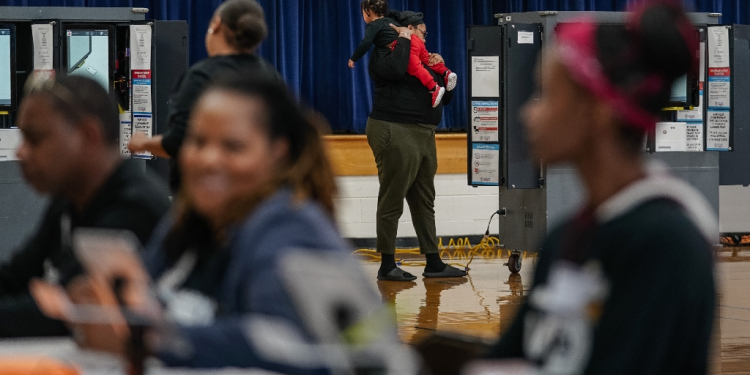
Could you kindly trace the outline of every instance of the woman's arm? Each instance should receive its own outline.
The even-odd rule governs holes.
[[[403,78],[407,71],[411,52],[411,39],[412,31],[405,27],[397,27],[391,24],[390,27],[400,34],[393,49],[386,51],[382,51],[382,49],[375,49],[372,54],[369,67],[371,76],[375,81],[374,74],[378,78],[390,81],[397,81]]]
[[[163,135],[157,135],[149,138],[146,134],[139,132],[135,132],[132,137],[128,145],[128,148],[131,153],[148,152],[158,157],[166,158],[170,158],[170,156],[166,151],[162,145]]]

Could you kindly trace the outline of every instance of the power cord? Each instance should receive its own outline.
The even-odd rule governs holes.
[[[486,258],[500,258],[502,253],[501,245],[498,238],[490,236],[490,228],[493,218],[497,215],[505,216],[507,212],[506,208],[501,208],[492,214],[489,220],[484,236],[478,245],[472,246],[468,238],[460,239],[450,239],[447,246],[444,245],[442,237],[440,237],[438,247],[441,258],[445,254],[450,261],[455,258],[462,259],[468,259],[468,263],[465,265],[458,263],[449,263],[450,265],[463,267],[467,272],[470,270],[469,266],[477,253]],[[352,253],[356,255],[363,255],[371,259],[371,261],[380,261],[380,257],[375,250],[369,249],[358,249]],[[397,259],[395,264],[399,267],[403,265],[410,266],[425,266],[426,262],[409,262],[402,259]],[[395,253],[408,254],[420,254],[419,248],[411,248],[407,249],[397,249]],[[451,254],[446,250],[453,249],[455,253]],[[467,249],[468,253],[463,250]]]

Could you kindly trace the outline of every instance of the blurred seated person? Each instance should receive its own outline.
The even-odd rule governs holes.
[[[186,138],[178,159],[182,173],[181,190],[171,214],[161,225],[146,252],[144,260],[146,270],[121,262],[121,269],[109,272],[128,281],[120,300],[160,323],[150,331],[157,340],[146,342],[149,352],[169,366],[214,368],[219,367],[250,367],[285,373],[325,373],[324,357],[306,355],[299,349],[316,342],[300,314],[285,282],[280,264],[290,253],[327,254],[341,260],[342,271],[362,275],[334,224],[334,177],[320,133],[320,117],[305,113],[283,85],[246,76],[228,77],[212,85],[199,99],[190,119]],[[124,354],[128,335],[123,333],[122,325],[81,325],[79,339],[84,346]],[[66,296],[76,303],[106,305],[116,304],[110,285],[112,278],[91,275]],[[51,315],[65,316],[66,305],[53,302],[61,299],[60,289],[45,296],[49,286],[39,282],[38,301],[49,301]],[[377,295],[367,290],[362,296],[380,305]],[[395,327],[391,326],[394,346],[397,339]]]
[[[28,287],[30,279],[43,277],[64,283],[71,272],[79,268],[70,247],[71,232],[78,227],[112,228],[132,231],[142,243],[146,242],[161,218],[168,210],[170,204],[166,189],[150,178],[135,160],[122,160],[119,153],[119,117],[116,103],[97,82],[83,77],[70,76],[44,81],[29,81],[26,96],[19,108],[18,126],[23,135],[23,141],[17,153],[25,180],[36,190],[51,197],[51,201],[36,231],[21,248],[16,251],[10,260],[0,265],[0,337],[67,335],[69,331],[62,322],[49,319],[41,313],[29,293]]]

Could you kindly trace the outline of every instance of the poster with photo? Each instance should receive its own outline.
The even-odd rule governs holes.
[[[472,112],[471,131],[472,141],[477,142],[498,142],[499,138],[499,105],[498,101],[472,101]]]

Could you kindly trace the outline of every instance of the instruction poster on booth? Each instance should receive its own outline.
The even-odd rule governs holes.
[[[150,137],[153,135],[153,104],[152,87],[151,54],[152,29],[150,25],[130,25],[130,45],[132,114],[132,134],[138,132],[143,133]],[[151,159],[153,156],[148,152],[132,154],[134,158],[140,158]],[[123,132],[122,139],[126,136]]]
[[[499,128],[499,105],[498,101],[472,101],[472,120],[471,125],[472,137],[472,141],[479,142],[498,142]]]
[[[500,89],[500,60],[499,56],[472,56],[471,68],[472,78],[472,89],[471,96],[479,98],[488,97],[499,97]]]
[[[472,171],[472,185],[498,186],[500,174],[500,145],[496,144],[472,144],[472,161],[471,165]]]
[[[716,151],[731,151],[731,119],[730,115],[731,107],[731,82],[732,78],[730,64],[729,37],[729,26],[716,26],[708,28],[708,76],[706,124],[706,149]]]
[[[130,141],[132,133],[132,113],[128,111],[119,114],[120,121],[120,151],[121,157],[126,158],[130,158],[130,152],[127,146]]]
[[[33,45],[34,54],[33,57],[33,63],[35,75],[40,76],[38,75],[51,76],[54,72],[53,58],[54,54],[54,41],[53,26],[49,24],[36,24],[31,25]]]

